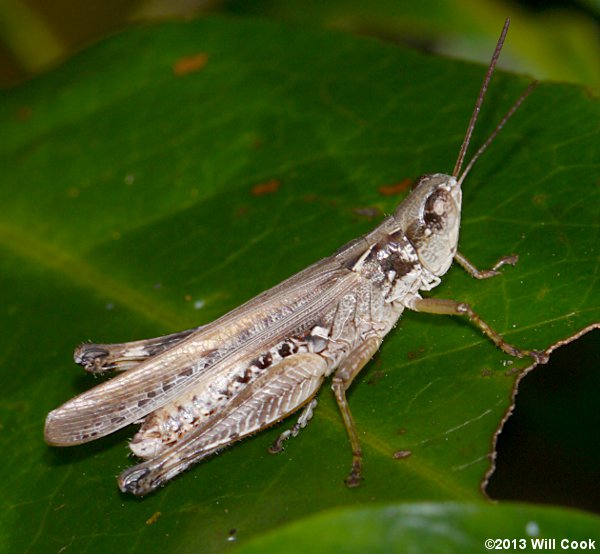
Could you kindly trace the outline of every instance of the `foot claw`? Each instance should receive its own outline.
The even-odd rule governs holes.
[[[534,358],[536,364],[546,364],[549,360],[549,355],[543,350],[535,350],[527,352],[529,355]]]
[[[508,265],[515,266],[517,263],[519,259],[518,255],[514,254],[511,255],[507,256],[506,256],[501,259],[494,267],[493,269],[497,269],[503,265]]]
[[[268,448],[268,452],[271,454],[277,454],[282,452],[283,450],[283,443],[278,440],[277,440]]]
[[[352,488],[358,487],[363,479],[361,472],[361,465],[353,464],[352,469],[348,477],[344,481],[347,487]]]
[[[348,488],[353,488],[358,487],[363,479],[361,476],[359,476],[351,474],[344,480],[345,484]]]

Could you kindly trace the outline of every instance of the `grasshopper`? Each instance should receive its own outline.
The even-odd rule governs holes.
[[[534,82],[520,97],[460,173],[478,114],[508,30],[507,18],[485,76],[452,175],[435,173],[421,177],[407,198],[371,232],[343,246],[339,250],[207,325],[154,339],[116,344],[84,344],[75,349],[74,360],[90,372],[123,371],[120,375],[68,401],[46,417],[45,438],[50,445],[70,446],[98,439],[134,422],[142,425],[129,445],[132,452],[145,461],[125,470],[117,480],[122,491],[144,496],[210,454],[269,426],[303,408],[296,424],[278,437],[271,450],[281,451],[284,440],[299,433],[313,415],[317,394],[325,379],[333,374],[332,387],[352,448],[351,472],[344,482],[352,488],[361,482],[362,453],[346,392],[358,373],[367,364],[406,309],[422,312],[466,316],[506,354],[542,361],[542,353],[513,346],[482,320],[468,304],[447,299],[422,298],[420,292],[436,288],[454,260],[475,278],[483,279],[498,275],[500,266],[516,264],[517,256],[503,256],[490,270],[479,270],[457,250],[461,211],[461,185],[471,168],[532,89]]]

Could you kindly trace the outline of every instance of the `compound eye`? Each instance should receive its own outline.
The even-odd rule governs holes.
[[[456,207],[453,199],[450,193],[444,189],[438,188],[429,196],[425,203],[423,213],[423,221],[428,229],[434,232],[439,232],[445,227],[452,224],[456,215]]]

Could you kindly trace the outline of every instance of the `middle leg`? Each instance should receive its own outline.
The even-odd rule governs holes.
[[[413,310],[427,313],[445,315],[459,315],[468,317],[477,327],[501,349],[508,354],[520,358],[530,356],[538,363],[545,363],[547,356],[541,351],[522,349],[518,348],[504,340],[502,336],[480,317],[471,307],[468,303],[455,301],[450,299],[428,298],[419,298],[412,301],[408,307]]]

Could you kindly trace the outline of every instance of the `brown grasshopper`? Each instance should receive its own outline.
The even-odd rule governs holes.
[[[421,297],[420,292],[436,287],[455,259],[474,278],[482,279],[497,275],[500,266],[517,263],[517,256],[502,257],[490,270],[480,271],[457,250],[461,211],[461,185],[473,165],[535,85],[524,92],[461,173],[464,158],[482,102],[508,30],[507,19],[487,71],[452,175],[434,174],[421,177],[408,197],[374,231],[345,245],[334,253],[206,326],[153,339],[119,344],[83,344],[75,350],[74,360],[93,373],[127,370],[122,374],[78,396],[51,412],[46,419],[45,438],[50,445],[66,446],[90,442],[133,423],[143,424],[129,445],[135,455],[146,460],[124,471],[117,480],[122,491],[144,496],[203,458],[304,408],[295,426],[281,434],[271,450],[281,450],[283,441],[298,434],[311,418],[319,389],[327,377],[333,373],[332,386],[352,447],[352,467],[345,483],[352,488],[361,482],[362,451],[345,393],[354,379],[376,352],[386,334],[391,331],[405,309],[438,314],[465,315],[502,350],[515,357],[532,356],[540,362],[543,354],[513,347],[478,316],[468,304],[452,300]]]

